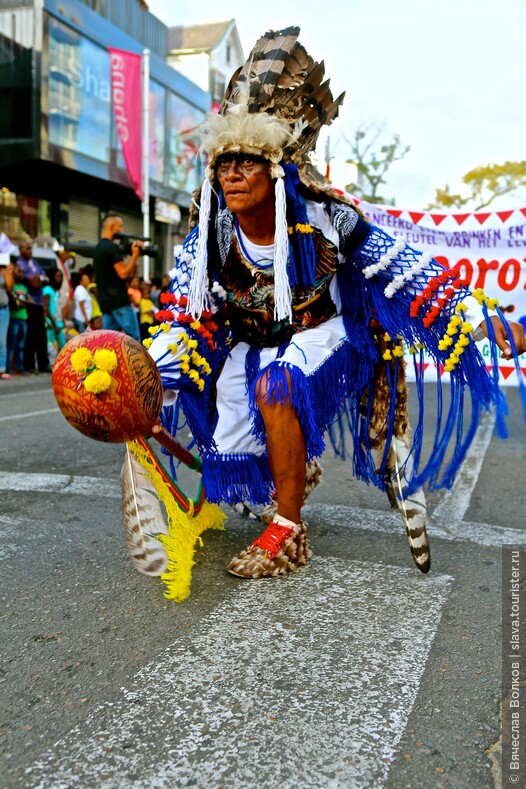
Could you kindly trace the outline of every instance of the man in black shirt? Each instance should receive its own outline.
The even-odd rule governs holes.
[[[132,252],[127,262],[123,262],[123,254],[118,245],[113,242],[114,234],[123,232],[123,220],[118,214],[108,214],[103,221],[102,237],[95,248],[93,262],[98,292],[98,298],[103,317],[103,329],[122,331],[140,342],[139,326],[137,316],[130,303],[126,282],[129,277],[136,275],[137,267],[137,260],[141,253],[142,242],[136,240],[132,242]]]

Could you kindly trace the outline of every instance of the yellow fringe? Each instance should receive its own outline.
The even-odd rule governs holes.
[[[223,530],[226,516],[218,506],[205,500],[198,514],[194,516],[194,504],[191,499],[188,513],[184,513],[173,498],[169,489],[155,465],[157,459],[150,456],[137,441],[131,441],[128,446],[154,485],[158,495],[166,509],[169,535],[160,534],[157,538],[163,545],[169,560],[167,570],[160,575],[165,587],[164,596],[169,599],[181,602],[189,596],[191,585],[191,572],[194,565],[194,553],[197,540],[202,545],[201,533],[210,528]]]

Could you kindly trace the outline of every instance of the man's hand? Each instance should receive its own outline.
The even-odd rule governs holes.
[[[496,343],[499,348],[502,352],[501,357],[508,360],[512,358],[513,355],[510,344],[507,338],[506,330],[501,320],[498,316],[491,316],[490,319],[495,333]],[[524,328],[521,323],[508,322],[509,329],[518,355],[526,352],[526,341]],[[482,321],[481,328],[487,338],[488,335],[486,325],[486,321]]]
[[[144,247],[144,242],[143,242],[139,240],[133,240],[131,246],[132,249],[131,256],[135,259],[140,256],[142,248]]]

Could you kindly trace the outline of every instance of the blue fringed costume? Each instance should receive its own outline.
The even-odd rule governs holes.
[[[287,272],[293,316],[275,320],[273,248],[255,248],[243,234],[230,211],[221,202],[213,204],[208,222],[207,263],[204,310],[198,319],[185,311],[199,244],[199,229],[195,227],[175,254],[171,292],[165,295],[160,324],[149,349],[159,368],[167,395],[162,420],[173,435],[185,420],[202,457],[203,483],[211,502],[267,504],[274,488],[266,454],[264,425],[255,402],[255,392],[263,385],[266,402],[283,402],[290,397],[304,431],[308,460],[322,455],[327,434],[340,457],[352,456],[354,475],[385,490],[388,455],[394,439],[404,440],[409,452],[405,467],[409,493],[427,484],[431,487],[450,487],[473,437],[482,411],[495,407],[499,433],[505,435],[506,404],[498,386],[497,346],[493,345],[492,374],[475,346],[476,329],[493,308],[506,323],[496,304],[479,291],[473,297],[455,269],[449,269],[367,222],[354,207],[329,189],[308,188],[299,182],[295,164],[284,165],[289,237]],[[425,460],[422,455],[423,424],[423,348],[444,370],[450,389],[448,412],[442,412],[441,376],[437,373],[439,415],[431,453]],[[404,355],[408,350],[414,362],[419,416],[412,435],[407,420]]]

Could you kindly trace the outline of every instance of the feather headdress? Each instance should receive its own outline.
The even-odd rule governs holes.
[[[316,62],[298,42],[300,27],[290,27],[283,30],[266,32],[256,43],[245,63],[233,76],[226,91],[220,113],[211,113],[201,128],[202,148],[209,156],[202,189],[199,212],[199,236],[196,257],[188,294],[187,312],[195,317],[200,316],[205,307],[209,224],[212,207],[212,189],[215,179],[215,162],[223,153],[244,153],[261,156],[270,162],[269,173],[275,181],[276,228],[274,250],[274,316],[276,320],[292,319],[291,291],[287,270],[289,251],[289,240],[286,213],[285,171],[280,162],[297,166],[300,177],[308,181],[308,153],[314,149],[321,127],[330,124],[337,116],[344,94],[334,100],[329,87],[329,80],[324,81],[324,64]],[[308,252],[305,261],[299,261],[308,282],[313,278],[315,265],[312,238],[304,245]],[[307,219],[297,217],[295,224],[301,226]],[[289,192],[293,181],[289,175]]]
[[[243,66],[234,73],[227,88],[219,116],[211,114],[203,127],[203,147],[209,155],[212,166],[219,153],[230,151],[258,153],[273,162],[282,160],[292,161],[301,167],[308,152],[313,150],[322,126],[330,124],[336,118],[345,93],[334,100],[327,80],[323,81],[325,71],[323,62],[316,62],[297,40],[300,27],[290,27],[280,31],[268,31],[256,43]]]

